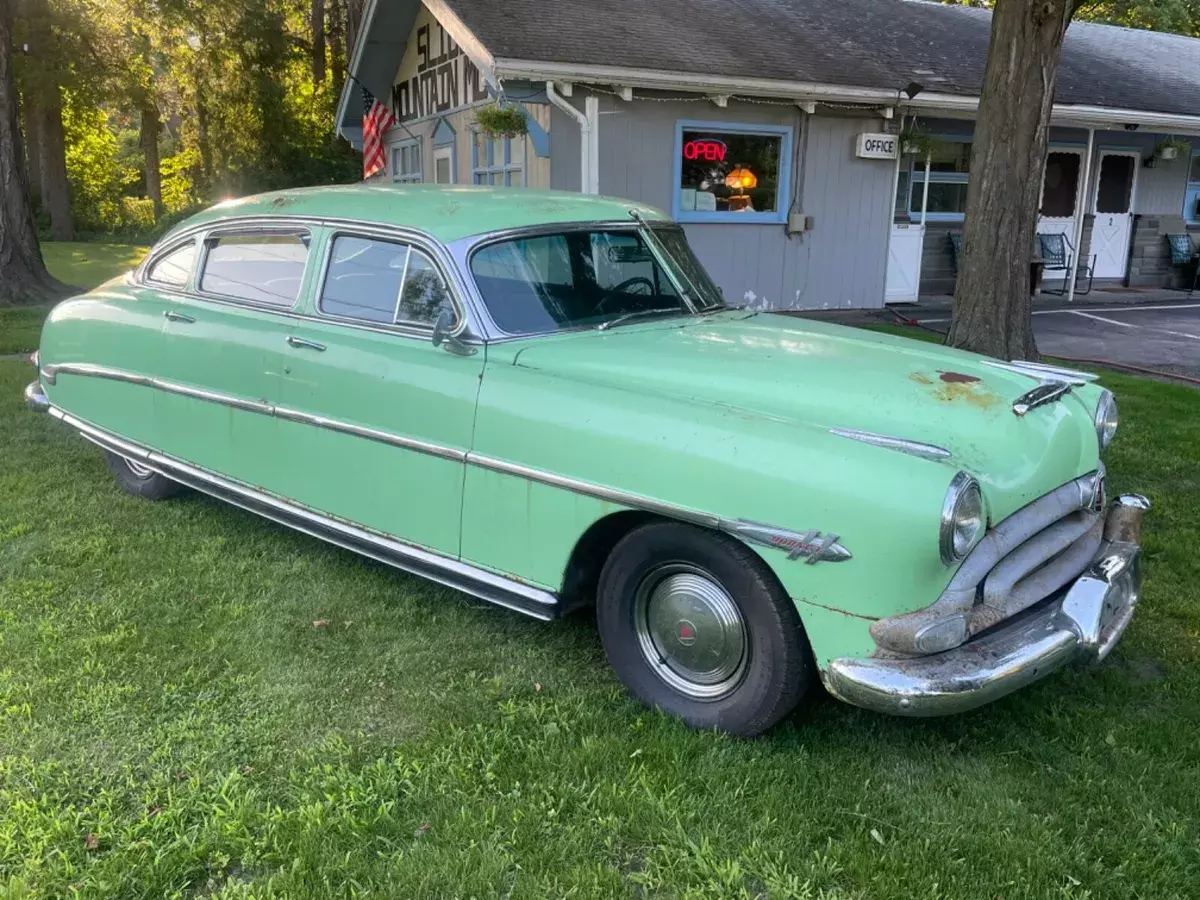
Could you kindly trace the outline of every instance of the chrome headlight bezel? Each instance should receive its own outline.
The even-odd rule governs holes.
[[[1110,445],[1116,434],[1119,427],[1119,412],[1115,398],[1111,391],[1104,390],[1100,398],[1094,416],[1094,422],[1100,450],[1104,451]]]
[[[943,563],[948,566],[961,562],[979,542],[986,532],[987,519],[982,490],[977,480],[966,472],[959,471],[952,480],[943,503],[939,536],[939,554]],[[965,541],[960,540],[960,527],[970,524],[971,520],[975,520],[968,537]]]

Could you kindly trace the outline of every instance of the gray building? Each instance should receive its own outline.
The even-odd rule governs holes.
[[[728,299],[761,308],[873,308],[954,289],[953,235],[961,231],[969,181],[970,146],[989,40],[989,11],[913,0],[644,0],[369,0],[354,43],[349,80],[338,110],[339,133],[361,145],[364,88],[391,106],[398,122],[387,135],[389,180],[559,188],[624,197],[656,205],[678,219]],[[1053,113],[1039,233],[1062,235],[1099,282],[1166,287],[1176,279],[1165,235],[1200,231],[1200,40],[1076,22],[1067,31]],[[522,137],[490,139],[475,126],[476,111],[496,98],[525,110],[529,131]]]

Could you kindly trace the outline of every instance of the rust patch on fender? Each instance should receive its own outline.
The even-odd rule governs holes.
[[[980,382],[980,378],[962,373],[950,371],[943,371],[939,370],[939,376],[941,381],[950,384],[967,384]]]

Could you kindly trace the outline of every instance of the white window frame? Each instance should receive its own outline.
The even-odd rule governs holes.
[[[910,219],[918,221],[921,217],[921,211],[915,208],[915,200],[924,198],[925,170],[925,157],[921,155],[910,156],[909,169],[909,194],[907,210]],[[969,184],[970,173],[954,173],[930,171],[929,184]],[[965,217],[965,212],[926,212],[925,221],[932,222],[962,222]],[[974,136],[955,135],[936,138],[947,143],[960,143],[966,145],[969,160]]]
[[[520,136],[521,152],[518,159],[513,159],[513,138],[506,137],[491,139],[479,131],[472,131],[472,183],[478,185],[492,185],[491,175],[501,173],[505,175],[503,186],[525,187],[525,173],[524,160],[528,137]],[[483,161],[479,159],[480,140],[485,141],[486,157]],[[494,158],[497,145],[502,148],[503,159],[498,161]]]
[[[396,183],[420,183],[424,181],[423,164],[423,152],[422,143],[419,138],[412,138],[393,143],[390,148],[390,155],[392,181]],[[416,161],[416,169],[402,170],[400,163],[404,156],[402,150],[416,151],[408,154],[410,161],[415,155]]]

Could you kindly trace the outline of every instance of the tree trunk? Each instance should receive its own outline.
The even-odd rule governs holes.
[[[311,13],[312,39],[312,74],[314,85],[322,85],[326,79],[326,48],[325,25],[325,0],[312,0]]]
[[[345,77],[346,65],[346,44],[347,12],[345,0],[329,0],[329,17],[328,39],[335,96],[340,94]]]
[[[947,344],[1004,359],[1036,359],[1038,355],[1032,326],[1030,270],[1048,141],[1049,125],[1061,49],[1067,27],[1081,0],[998,0],[993,13],[989,53],[974,134],[962,248],[951,326]]]
[[[28,183],[25,169],[24,150],[19,127],[18,100],[12,69],[12,25],[15,0],[0,0],[0,306],[37,302],[52,298],[61,292],[62,286],[49,276],[42,260],[32,213],[28,198]]]
[[[163,209],[159,139],[161,131],[160,115],[156,104],[152,98],[144,101],[141,112],[141,127],[140,140],[144,155],[144,170],[147,196],[154,202],[155,218],[156,222],[162,217]]]
[[[66,153],[65,138],[62,119],[61,92],[54,86],[47,92],[42,104],[41,136],[42,140],[43,201],[50,215],[52,239],[56,241],[73,241],[75,236],[65,157]]]
[[[42,204],[42,170],[41,113],[31,91],[23,99],[23,119],[27,167],[26,171],[29,188],[30,203],[35,212]]]

